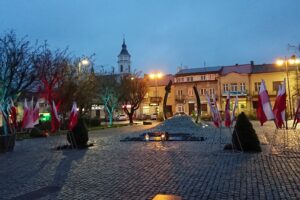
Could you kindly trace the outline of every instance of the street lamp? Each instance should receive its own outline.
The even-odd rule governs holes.
[[[154,79],[155,81],[155,90],[157,107],[156,108],[156,113],[158,113],[158,87],[157,89],[158,85],[157,80],[162,78],[163,76],[164,75],[160,72],[156,72],[158,73],[153,73],[149,74],[150,79]]]
[[[85,58],[84,58],[80,60],[78,64],[79,72],[81,72],[82,68],[82,66],[88,66],[90,63],[89,59]]]
[[[289,105],[290,117],[292,118],[293,115],[292,110],[291,93],[290,89],[289,76],[288,64],[293,65],[297,64],[297,66],[300,62],[300,60],[296,58],[297,57],[293,55],[290,59],[287,59],[286,57],[283,59],[278,59],[276,62],[276,63],[278,66],[282,66],[285,65],[285,69],[287,82],[288,92]],[[296,68],[297,80],[296,78],[297,86],[297,94],[298,92],[298,71],[297,73],[298,69],[297,70]],[[298,68],[298,66],[296,67]]]

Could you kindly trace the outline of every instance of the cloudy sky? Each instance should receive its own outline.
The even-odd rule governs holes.
[[[28,35],[29,40],[48,41],[52,48],[63,48],[68,46],[72,53],[77,56],[95,54],[95,61],[96,65],[117,66],[117,56],[121,49],[122,39],[124,33],[129,52],[132,56],[132,67],[148,73],[154,70],[160,70],[166,73],[176,73],[177,67],[181,65],[192,67],[214,66],[240,64],[249,63],[251,59],[257,63],[271,63],[278,57],[293,55],[294,51],[288,48],[288,44],[300,45],[300,0],[294,0],[117,0],[0,0],[0,34],[13,29],[20,36]]]

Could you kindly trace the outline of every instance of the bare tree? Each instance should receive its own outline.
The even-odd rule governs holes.
[[[10,99],[15,101],[21,93],[25,91],[30,89],[32,85],[38,76],[38,72],[36,63],[37,55],[39,51],[39,48],[35,46],[31,46],[30,42],[25,38],[17,39],[16,34],[12,31],[0,38],[0,98],[1,110],[4,118],[3,122],[4,130],[6,136],[8,133],[8,127],[9,105]]]
[[[109,119],[109,126],[112,126],[113,122],[113,116],[114,112],[119,105],[120,93],[120,82],[118,81],[118,77],[115,73],[114,75],[114,70],[112,70],[112,73],[105,73],[100,76],[98,82],[99,88],[98,88],[100,96],[101,102],[104,106],[107,113],[108,113]]]
[[[123,106],[124,112],[128,115],[130,122],[130,124],[133,124],[133,116],[135,112],[140,106],[140,105],[144,98],[147,92],[147,85],[144,79],[139,76],[140,73],[134,72],[136,73],[122,75],[120,78],[120,83],[121,87],[120,91],[120,101]]]

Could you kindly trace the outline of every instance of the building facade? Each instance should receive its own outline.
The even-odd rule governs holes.
[[[220,101],[220,110],[223,112],[225,109],[226,100],[228,93],[229,93],[231,97],[233,97],[238,96],[238,100],[239,98],[237,109],[241,112],[248,112],[251,105],[250,98],[250,76],[252,69],[252,65],[250,64],[245,64],[247,65],[242,65],[226,66],[222,67],[218,81]],[[231,98],[230,106],[233,107],[232,106],[234,102],[234,98]]]
[[[222,68],[220,67],[208,67],[206,68],[198,68],[184,69],[179,71],[175,76],[175,82],[174,87],[175,95],[174,100],[175,98],[175,108],[176,112],[183,112],[189,115],[197,112],[196,98],[194,92],[193,87],[196,86],[198,91],[201,103],[201,108],[202,114],[206,115],[210,112],[207,100],[205,97],[206,92],[211,98],[214,94],[218,102],[219,97],[219,93],[218,80],[220,72]]]

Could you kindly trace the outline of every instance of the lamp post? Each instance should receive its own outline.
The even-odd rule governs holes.
[[[287,59],[286,57],[283,59],[278,59],[276,62],[276,63],[278,66],[282,66],[285,65],[285,69],[287,82],[288,92],[289,108],[290,116],[292,120],[293,114],[292,110],[291,93],[290,88],[289,75],[288,64],[292,65],[300,63],[300,60],[296,58],[297,57],[293,55],[290,59]],[[295,81],[297,81],[297,94],[298,92],[298,80]],[[297,70],[296,73],[297,75]],[[298,77],[296,78],[298,79]]]
[[[149,74],[150,79],[154,79],[155,81],[155,96],[157,105],[156,106],[156,113],[158,113],[158,85],[157,80],[162,78],[163,76],[164,75],[160,72],[156,72],[158,73],[153,73]]]

